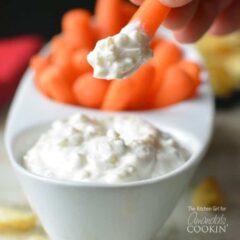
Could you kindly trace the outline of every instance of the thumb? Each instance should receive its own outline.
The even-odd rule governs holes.
[[[189,3],[193,1],[194,0],[160,0],[162,4],[163,4],[172,8],[181,7],[188,4]]]

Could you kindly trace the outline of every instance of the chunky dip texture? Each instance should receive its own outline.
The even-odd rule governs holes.
[[[119,116],[99,118],[99,119],[89,117],[85,115],[77,114],[65,120],[59,120],[53,123],[50,129],[39,138],[39,139],[23,158],[24,166],[31,172],[39,175],[56,179],[85,182],[121,183],[141,180],[163,175],[175,169],[185,163],[188,157],[186,150],[179,146],[171,136],[161,131],[149,123],[139,118],[132,116],[119,117]]]
[[[133,22],[124,27],[119,34],[117,34],[111,37],[108,37],[97,42],[96,46],[92,52],[90,52],[87,58],[89,63],[91,64],[94,70],[94,77],[98,78],[109,79],[120,79],[125,78],[129,76],[152,57],[152,52],[150,48],[150,39],[147,34],[142,31],[138,22]]]

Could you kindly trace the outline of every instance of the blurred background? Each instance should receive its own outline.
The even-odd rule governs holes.
[[[216,100],[217,107],[215,125],[215,129],[210,147],[191,183],[187,188],[181,200],[166,224],[159,234],[159,239],[164,240],[172,239],[179,240],[190,240],[194,239],[203,240],[234,240],[239,239],[240,205],[240,193],[239,189],[240,183],[240,95],[240,33],[235,33],[222,38],[206,36],[196,44],[205,60],[210,76]],[[67,0],[63,1],[51,0],[0,0],[0,220],[1,220],[1,206],[12,206],[17,209],[29,209],[26,199],[10,166],[3,141],[4,128],[11,98],[22,75],[28,64],[30,57],[40,49],[42,45],[54,35],[61,31],[61,17],[67,10],[79,7],[88,9],[93,13],[95,0]],[[229,227],[226,234],[217,235],[200,234],[192,235],[186,232],[186,222],[189,214],[188,205],[196,204],[201,206],[224,205],[228,209],[225,213]],[[0,240],[30,240],[45,239],[43,231],[39,225],[24,233],[0,233]],[[21,51],[16,46],[21,44]]]
[[[53,0],[50,1],[46,0],[37,0],[33,1],[29,0],[0,0],[0,37],[7,37],[25,34],[29,34],[36,33],[41,35],[48,39],[56,33],[60,32],[60,28],[61,18],[64,12],[70,9],[79,7],[86,8],[93,12],[95,0],[65,0],[61,1]]]

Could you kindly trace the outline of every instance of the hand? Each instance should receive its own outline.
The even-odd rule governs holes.
[[[236,30],[240,29],[240,0],[160,0],[163,4],[173,8],[167,18],[164,22],[164,26],[172,30],[174,34],[176,39],[181,42],[188,43],[197,41],[200,38],[208,31],[213,34],[218,35],[224,35],[232,32]],[[136,4],[140,4],[145,0],[130,0]]]

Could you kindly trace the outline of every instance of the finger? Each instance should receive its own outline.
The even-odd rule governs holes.
[[[190,23],[185,26],[182,30],[176,31],[174,33],[176,39],[181,42],[188,43],[194,42],[201,38],[204,34],[210,27],[214,21],[214,20],[218,14],[218,9],[216,6],[216,2],[212,0],[213,1],[205,0],[200,0],[198,8],[195,15]]]
[[[193,1],[194,0],[161,0],[161,3],[165,5],[173,8],[180,7],[181,7],[188,4],[189,3]]]
[[[228,34],[236,30],[240,29],[240,2],[239,0],[235,0],[222,12],[220,14],[217,19],[214,23],[212,27],[210,28],[209,32],[216,35],[223,35]]]
[[[145,0],[130,0],[131,2],[137,5],[139,5]]]
[[[172,30],[175,30],[183,28],[186,25],[191,21],[195,14],[196,13],[199,1],[200,0],[197,0],[190,3],[189,3],[185,6],[177,8],[172,9],[169,14],[167,18],[164,22],[164,26]]]

